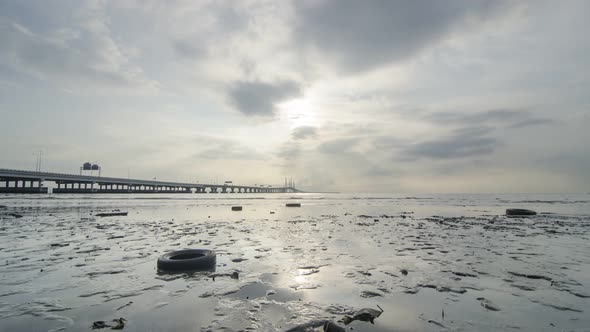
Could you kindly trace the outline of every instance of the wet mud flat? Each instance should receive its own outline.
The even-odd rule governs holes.
[[[502,217],[499,206],[455,204],[452,213],[436,206],[447,202],[432,203],[417,199],[410,204],[402,205],[371,198],[306,200],[304,196],[286,197],[239,201],[244,211],[230,211],[237,202],[181,200],[108,200],[88,201],[81,199],[36,202],[24,200],[0,200],[0,331],[69,331],[90,330],[94,322],[125,318],[124,331],[320,331],[322,322],[329,320],[343,327],[341,320],[363,308],[382,308],[384,312],[371,323],[355,320],[345,327],[360,331],[499,331],[590,331],[590,216],[583,214],[542,214],[525,218]],[[162,253],[183,248],[208,248],[217,252],[217,266],[214,272],[163,274],[156,272],[156,260]],[[286,208],[284,202],[303,201],[301,208]],[[97,217],[101,213],[114,213],[107,217]],[[446,212],[439,215],[431,212],[438,209]]]

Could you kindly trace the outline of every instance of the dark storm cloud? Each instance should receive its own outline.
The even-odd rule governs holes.
[[[410,58],[423,49],[439,41],[457,26],[465,23],[467,18],[472,22],[483,19],[497,12],[504,7],[504,1],[472,0],[452,0],[442,1],[420,0],[407,1],[403,0],[370,0],[366,1],[348,0],[326,0],[324,1],[293,1],[298,21],[294,39],[304,46],[317,50],[332,61],[336,61],[343,69],[353,71],[370,69],[383,64]]]
[[[238,110],[246,115],[270,116],[274,115],[276,104],[299,96],[301,92],[299,85],[291,81],[285,81],[274,83],[269,83],[244,81],[233,83],[229,90],[229,98],[231,102]]]
[[[317,136],[317,128],[312,126],[301,126],[294,129],[291,135],[294,140],[304,139],[308,138],[312,138]]]
[[[489,135],[491,129],[484,127],[477,127],[475,128],[465,128],[454,131],[451,135],[434,140],[417,143],[402,152],[402,159],[408,161],[424,158],[433,159],[453,159],[478,156],[492,154],[500,143],[496,138]]]

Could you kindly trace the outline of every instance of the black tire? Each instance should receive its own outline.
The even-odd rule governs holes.
[[[534,211],[525,209],[507,209],[506,211],[506,215],[509,216],[529,216],[538,214]]]
[[[172,271],[176,272],[181,271],[214,271],[216,266],[216,255],[213,251],[204,249],[186,249],[182,250],[174,251],[162,255],[158,260],[157,265],[159,271]]]

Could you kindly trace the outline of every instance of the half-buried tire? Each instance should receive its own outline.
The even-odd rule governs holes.
[[[215,270],[216,264],[216,255],[213,251],[204,249],[186,249],[182,250],[174,251],[162,255],[158,260],[157,265],[159,271],[167,272],[168,271],[172,272],[193,271],[211,271]]]

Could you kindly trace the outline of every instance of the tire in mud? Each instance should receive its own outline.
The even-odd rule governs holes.
[[[169,252],[163,255],[158,259],[157,265],[158,271],[166,272],[171,271],[171,272],[194,271],[214,271],[216,266],[216,255],[213,251],[205,249],[186,249]]]

